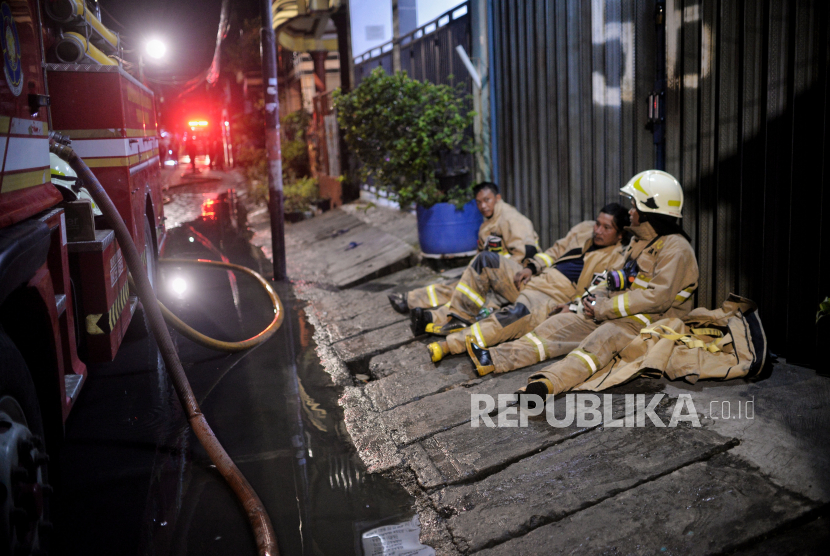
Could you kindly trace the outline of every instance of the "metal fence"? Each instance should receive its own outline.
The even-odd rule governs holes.
[[[414,79],[440,84],[457,85],[464,94],[472,93],[472,80],[455,51],[455,46],[462,45],[469,53],[470,43],[469,3],[464,3],[438,17],[434,20],[397,39],[388,42],[356,58],[354,67],[355,87],[377,67],[382,67],[388,74],[392,73],[393,64],[392,57],[394,44],[400,45],[401,69]]]
[[[356,86],[377,67],[381,67],[390,75],[393,67],[393,49],[396,44],[400,46],[401,71],[405,71],[413,79],[455,87],[459,95],[469,96],[472,92],[472,79],[454,48],[461,44],[469,54],[471,46],[469,3],[463,3],[430,22],[399,38],[384,44],[360,56],[355,59],[354,73]],[[451,174],[468,172],[471,179],[474,160],[471,154],[455,153],[445,161]],[[365,189],[374,190],[371,183],[361,185]],[[472,111],[472,99],[467,98],[468,109]],[[473,135],[471,128],[467,134],[472,141]]]
[[[758,301],[772,349],[799,363],[811,363],[816,352],[815,313],[818,301],[830,293],[830,199],[825,159],[830,160],[828,89],[830,4],[822,0],[670,0],[666,2],[667,69],[666,120],[666,170],[677,176],[686,191],[683,225],[692,238],[702,275],[697,304],[717,307],[731,291]],[[646,130],[648,93],[653,89],[656,61],[654,0],[491,0],[493,76],[499,181],[508,200],[531,217],[547,245],[580,220],[591,218],[604,203],[618,199],[618,189],[632,174],[655,166],[652,134]]]

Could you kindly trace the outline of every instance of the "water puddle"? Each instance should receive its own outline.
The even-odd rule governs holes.
[[[186,370],[201,408],[219,439],[261,498],[273,521],[282,554],[334,555],[433,554],[432,549],[420,546],[413,498],[395,481],[367,472],[350,441],[337,400],[343,394],[323,369],[316,351],[313,328],[288,284],[279,284],[275,286],[287,312],[282,327],[272,339],[244,353],[224,354],[209,351],[179,337],[177,343]],[[256,548],[245,514],[189,430],[180,425],[157,451],[145,515],[142,554],[256,554]],[[205,334],[237,341],[236,333],[254,334],[270,320],[267,300],[251,279],[237,275],[234,293],[226,273],[214,271],[209,277],[193,270],[188,278],[194,286],[187,299],[168,294],[165,301],[182,320],[205,327]],[[187,250],[191,257],[200,241],[189,241],[195,235],[184,226],[180,240],[171,242],[166,257],[175,257],[177,249]],[[162,288],[175,272],[165,271]],[[225,251],[231,262],[236,262],[234,254]]]

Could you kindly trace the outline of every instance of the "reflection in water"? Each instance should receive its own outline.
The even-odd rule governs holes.
[[[288,284],[275,284],[287,312],[284,324],[273,338],[254,349],[240,354],[217,354],[178,338],[178,346],[195,394],[215,432],[266,505],[278,536],[281,554],[362,554],[362,533],[379,526],[409,521],[414,514],[413,500],[400,485],[377,475],[368,475],[344,430],[342,410],[336,402],[342,393],[321,366],[313,339],[313,330]],[[181,420],[179,429],[164,442],[169,448],[157,452],[146,520],[147,542],[144,552],[162,554],[256,554],[256,550],[244,512]],[[223,272],[192,278],[200,287],[172,309],[185,321],[207,327],[206,334],[229,337],[239,334],[237,312],[242,313],[246,333],[271,320],[254,284],[240,276],[237,297]],[[193,229],[179,237],[181,246],[193,257],[200,241],[189,242]]]

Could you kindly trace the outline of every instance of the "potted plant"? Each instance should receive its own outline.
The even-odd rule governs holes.
[[[305,214],[311,210],[311,205],[317,201],[318,197],[318,184],[316,178],[306,177],[290,179],[285,183],[283,191],[284,195],[284,201],[285,219],[289,222],[297,222],[305,219]]]
[[[473,150],[468,132],[475,114],[465,108],[467,101],[451,87],[410,79],[405,72],[389,75],[378,67],[350,93],[335,92],[334,101],[338,120],[347,145],[359,162],[358,177],[363,180],[371,180],[403,208],[416,204],[421,250],[428,254],[444,254],[474,251],[477,246],[477,232],[482,218],[472,198],[468,168],[453,168],[452,160]]]

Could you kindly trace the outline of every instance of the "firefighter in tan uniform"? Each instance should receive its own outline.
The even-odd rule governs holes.
[[[489,350],[480,348],[474,341],[467,340],[468,351],[480,374],[510,371],[568,353],[566,357],[531,376],[525,392],[539,395],[553,394],[569,390],[589,379],[596,372],[604,367],[643,330],[659,319],[684,317],[692,307],[692,295],[698,284],[698,267],[693,250],[677,219],[681,217],[683,194],[679,182],[669,174],[654,169],[636,175],[620,191],[632,199],[631,226],[628,230],[633,234],[622,269],[609,272],[607,286],[582,299],[585,314],[577,314],[562,306],[561,311],[521,338]]]
[[[538,238],[529,219],[524,216],[513,207],[502,200],[498,186],[490,182],[482,182],[473,189],[478,208],[485,218],[478,232],[478,249],[482,252],[492,252],[498,255],[505,265],[517,271],[522,269],[521,262],[526,257],[532,257],[539,249]],[[464,288],[457,282],[450,284],[435,284],[405,293],[393,293],[388,296],[393,308],[399,313],[406,314],[410,309],[437,307],[448,303],[458,287]],[[502,303],[513,302],[514,298],[505,298]]]
[[[444,307],[432,312],[434,324],[426,327],[426,331],[439,334],[451,332],[446,341],[433,343],[428,346],[433,361],[437,362],[449,353],[457,354],[466,352],[466,336],[472,336],[480,346],[487,347],[516,338],[532,330],[546,319],[553,310],[561,304],[575,301],[588,288],[595,274],[621,265],[623,261],[622,237],[629,220],[627,210],[617,203],[612,203],[602,208],[596,220],[582,222],[545,252],[525,260],[525,268],[513,277],[497,265],[472,265],[462,277],[462,283],[469,284],[481,298],[491,288],[505,297],[519,288],[515,303],[501,309],[468,328],[457,326],[457,320],[446,315],[473,315],[478,311],[465,295],[455,294],[448,308]]]

